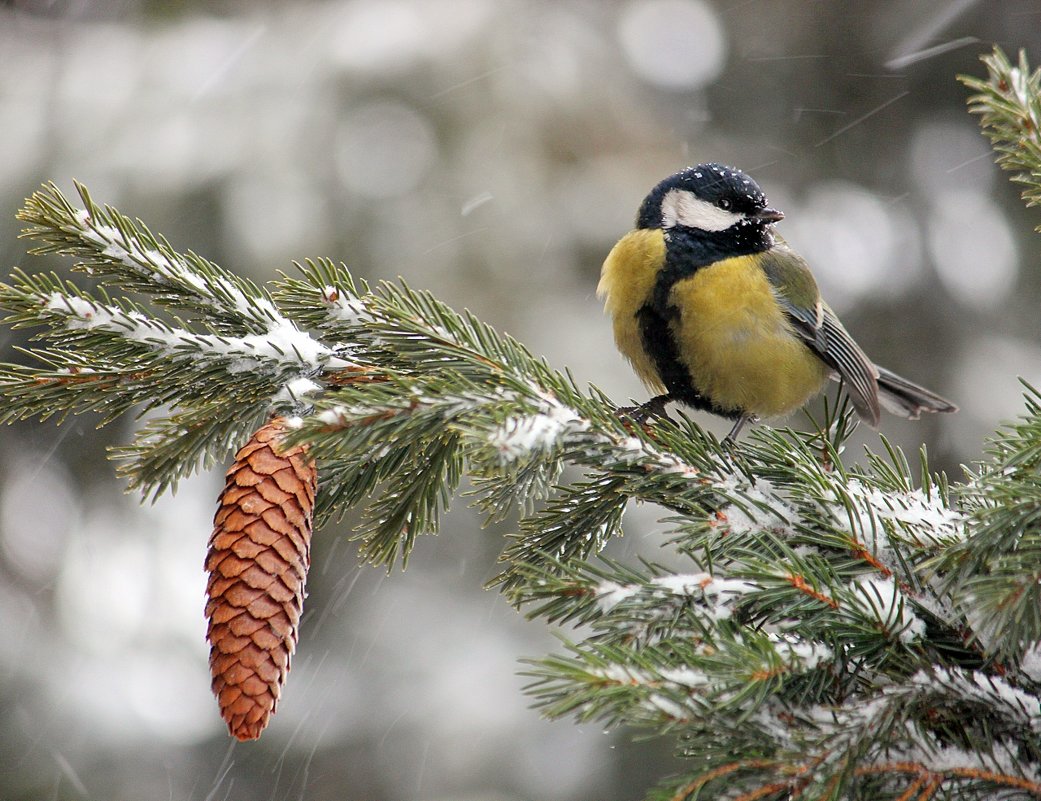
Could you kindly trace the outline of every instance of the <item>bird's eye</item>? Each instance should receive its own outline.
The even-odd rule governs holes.
[[[718,201],[718,207],[724,210],[730,210],[732,204],[729,199],[724,198]]]

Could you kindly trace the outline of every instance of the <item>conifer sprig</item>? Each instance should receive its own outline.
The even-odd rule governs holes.
[[[717,729],[716,745],[687,753],[703,777],[723,768],[739,743],[771,756],[769,769],[742,771],[762,783],[825,765],[842,731],[851,736],[842,771],[873,747],[896,747],[907,740],[906,726],[923,724],[905,703],[891,737],[865,740],[862,726],[848,723],[847,698],[874,698],[936,660],[950,670],[978,670],[979,652],[958,639],[968,621],[937,593],[927,560],[961,536],[962,517],[950,505],[945,479],[928,476],[917,490],[903,455],[890,447],[888,461],[870,456],[867,471],[843,467],[840,450],[852,427],[847,409],[837,409],[810,435],[761,428],[736,449],[727,448],[686,419],[643,426],[625,418],[595,389],[584,390],[509,337],[405,284],[367,285],[330,261],[307,262],[268,291],[233,282],[207,262],[199,266],[112,209],[76,211],[54,197],[50,189],[29,234],[81,259],[104,283],[90,292],[58,277],[16,274],[0,296],[14,326],[35,326],[46,348],[29,349],[47,368],[4,367],[0,378],[11,402],[9,419],[94,408],[116,415],[136,404],[158,413],[117,456],[127,460],[132,486],[154,493],[233,447],[271,411],[289,409],[287,446],[307,444],[323,475],[316,511],[319,522],[365,506],[357,536],[364,559],[387,566],[407,559],[419,535],[437,532],[442,514],[466,473],[473,479],[473,498],[493,519],[521,509],[518,533],[506,547],[499,584],[513,601],[554,622],[583,622],[592,633],[563,654],[532,664],[533,694],[548,714],[647,726],[693,743],[698,732]],[[658,506],[674,532],[667,543],[687,567],[598,561],[601,550],[621,532],[625,509],[632,501]],[[123,281],[156,306],[113,292]],[[809,723],[777,733],[788,715]],[[843,725],[822,726],[824,710]],[[558,486],[565,465],[574,471]]]
[[[105,421],[142,409],[150,415],[134,443],[116,452],[133,487],[155,493],[241,445],[273,411],[283,414],[286,448],[305,447],[320,467],[315,526],[360,510],[361,557],[383,567],[406,562],[419,536],[436,532],[449,503],[467,478],[470,499],[491,521],[519,517],[494,584],[529,615],[568,628],[561,653],[527,663],[531,693],[545,714],[631,727],[672,739],[685,770],[652,793],[657,800],[1041,798],[1041,534],[1037,475],[1041,460],[1041,395],[1029,388],[1024,419],[1001,430],[967,484],[953,486],[885,441],[857,467],[842,452],[855,423],[847,404],[832,405],[807,433],[761,426],[729,448],[685,418],[637,424],[595,388],[584,388],[505,334],[401,282],[368,284],[328,260],[307,261],[268,287],[257,286],[191,253],[181,254],[139,222],[95,204],[80,186],[81,210],[50,185],[32,197],[21,215],[40,252],[72,255],[90,278],[84,287],[53,275],[16,272],[0,292],[8,324],[35,332],[26,351],[35,365],[0,365],[5,422],[93,410]],[[994,51],[988,80],[965,79],[977,93],[971,101],[1002,160],[1037,203],[1041,153],[1036,147],[1039,77]],[[659,510],[661,558],[608,559],[603,550],[625,530],[626,509],[636,502]]]
[[[936,556],[935,563],[945,575],[945,584],[954,601],[973,622],[972,631],[980,646],[995,658],[1020,663],[1041,657],[1041,486],[1037,478],[1041,464],[1041,393],[1024,381],[1026,410],[1020,419],[999,429],[989,446],[989,461],[982,462],[959,492],[964,507],[971,517],[972,538]],[[1041,684],[1041,670],[1034,679]]]
[[[144,224],[93,202],[85,187],[76,185],[83,207],[78,209],[51,183],[28,199],[18,218],[29,224],[23,235],[40,243],[32,253],[70,255],[77,260],[73,269],[93,277],[91,290],[52,274],[15,271],[9,283],[0,285],[0,304],[13,328],[35,328],[31,341],[42,344],[26,351],[39,365],[0,365],[0,388],[9,400],[1,416],[5,421],[97,411],[103,424],[131,411],[154,415],[132,445],[113,452],[133,488],[157,495],[190,473],[220,461],[272,411],[299,411],[307,406],[310,396],[321,389],[327,373],[351,366],[337,351],[306,332],[276,306],[266,290],[194,254],[178,254],[164,238],[152,234]]]
[[[266,293],[255,284],[189,251],[185,254],[178,253],[165,238],[152,234],[144,223],[126,216],[109,206],[99,206],[92,199],[86,187],[76,182],[75,187],[83,206],[75,207],[52,182],[32,195],[18,214],[18,219],[29,224],[22,235],[40,242],[30,252],[39,255],[54,253],[76,258],[75,269],[100,278],[102,282],[118,287],[120,291],[148,295],[161,308],[195,312],[220,334],[239,335],[265,332],[274,318]]]
[[[996,47],[993,52],[980,58],[988,69],[988,77],[962,76],[958,77],[968,88],[976,92],[968,101],[970,112],[979,116],[979,121],[997,156],[997,161],[1004,169],[1014,173],[1011,180],[1023,186],[1022,196],[1028,206],[1041,205],[1041,68],[1031,71],[1025,52],[1021,49],[1017,63],[1013,64],[1000,48]]]

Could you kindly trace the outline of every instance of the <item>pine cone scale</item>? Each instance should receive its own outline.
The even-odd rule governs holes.
[[[273,578],[283,574],[292,567],[291,561],[280,554],[279,546],[284,540],[275,543],[272,547],[261,550],[253,560],[254,564]],[[294,547],[286,550],[291,553],[293,558],[297,557],[298,550]]]
[[[237,507],[223,507],[219,510],[215,519],[215,525],[225,532],[240,532],[246,530],[246,527],[252,522],[260,518],[256,515],[247,515],[241,509]]]
[[[253,675],[253,671],[246,666],[238,662],[234,662],[224,670],[224,679],[228,686],[238,686],[245,682],[249,677]]]
[[[296,623],[290,619],[289,615],[283,614],[282,615],[268,619],[268,623],[271,628],[279,637],[295,639]]]
[[[227,536],[220,538],[225,541],[231,540],[227,545],[221,545],[218,547],[224,547],[228,549],[237,556],[243,559],[254,559],[260,554],[267,550],[267,546],[261,543],[254,542],[251,538],[245,535],[245,532],[240,532],[237,537]]]
[[[282,470],[275,473],[272,477],[275,481],[280,489],[297,497],[298,502],[301,506],[313,504],[314,496],[309,484],[305,482],[301,482],[296,469],[291,470]],[[303,492],[303,498],[300,497]]]
[[[226,578],[232,578],[238,576],[253,564],[252,560],[242,559],[230,552],[219,552],[213,554],[207,562],[207,568],[214,574],[218,574]]]
[[[219,649],[222,653],[229,654],[237,654],[252,644],[252,639],[249,637],[235,637],[226,630],[216,629],[212,632],[212,636],[219,637]]]
[[[304,556],[306,552],[306,547],[302,544],[286,537],[283,537],[273,543],[268,554],[275,554],[287,563],[291,565],[296,565]]]
[[[285,467],[288,460],[278,456],[269,448],[258,449],[248,455],[244,460],[247,465],[255,472],[266,477],[272,475]]]
[[[282,580],[277,580],[270,585],[266,589],[267,594],[275,600],[283,604],[288,603],[296,597],[295,591],[287,586]]]
[[[310,558],[311,522],[318,475],[304,447],[281,448],[282,420],[276,420],[258,430],[239,451],[227,474],[205,564],[209,575],[206,608],[213,692],[232,735],[242,740],[258,738],[276,709],[296,644]]]
[[[304,511],[295,502],[286,504],[282,510],[287,521],[294,531],[304,524],[306,519]]]
[[[273,509],[277,505],[257,493],[251,493],[238,501],[238,505],[241,510],[247,514],[252,515],[262,515],[263,513]],[[282,514],[282,510],[276,510],[275,514]]]
[[[232,621],[242,618],[242,610],[230,604],[218,604],[211,601],[207,604],[206,613],[211,626],[223,623],[228,623]],[[237,634],[241,632],[234,632]]]
[[[253,641],[260,647],[266,650],[271,650],[277,648],[282,641],[282,638],[273,632],[270,626],[267,626],[252,633]]]
[[[267,546],[272,546],[285,536],[277,532],[270,528],[260,518],[256,518],[244,528],[251,541]]]
[[[276,475],[271,476],[272,480],[261,482],[255,486],[255,490],[259,496],[269,503],[276,506],[280,506],[284,504],[292,498],[295,500],[294,496],[284,491],[277,486]]]
[[[273,575],[260,565],[259,559],[240,575],[241,580],[248,586],[253,589],[266,593],[269,588],[278,581],[277,576]]]
[[[234,472],[234,484],[232,485],[239,494],[243,495],[248,494],[250,488],[263,482],[267,477],[257,474],[247,466],[245,466]]]
[[[252,636],[255,640],[255,635],[259,632],[266,630],[267,626],[266,621],[260,621],[252,618],[240,612],[226,621],[229,629],[235,636]]]
[[[256,598],[256,590],[249,587],[235,578],[226,589],[218,593],[218,584],[211,591],[212,596],[220,595],[223,600],[223,604],[216,600],[210,601],[218,606],[224,605],[235,610],[237,615]]]
[[[211,543],[211,548],[222,550],[233,549],[236,543],[243,539],[245,535],[243,531],[230,531],[228,532],[223,532],[213,537]]]
[[[273,510],[269,509],[258,516],[269,527],[273,530],[284,536],[291,536],[293,532],[297,530],[287,518],[285,514],[280,510]]]
[[[285,611],[285,606],[264,595],[258,595],[246,608],[247,612],[254,617],[266,620],[273,617],[281,612]]]

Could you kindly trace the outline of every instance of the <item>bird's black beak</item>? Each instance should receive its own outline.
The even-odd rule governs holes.
[[[781,211],[767,207],[760,210],[750,217],[757,222],[769,224],[777,222],[783,219],[784,215]]]

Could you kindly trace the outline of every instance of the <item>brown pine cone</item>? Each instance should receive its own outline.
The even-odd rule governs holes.
[[[307,574],[317,476],[314,462],[307,457],[306,446],[283,449],[278,445],[284,422],[279,417],[256,431],[250,441],[239,450],[229,471],[216,515],[205,566],[208,575],[206,614],[213,690],[231,734],[241,740],[258,739],[276,708],[297,641]]]

